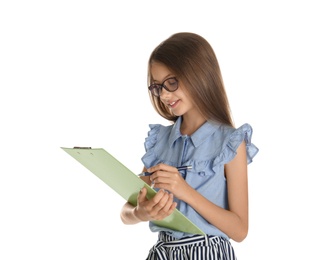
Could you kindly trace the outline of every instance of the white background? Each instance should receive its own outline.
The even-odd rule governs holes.
[[[0,146],[0,259],[145,259],[148,251],[156,240],[156,235],[149,231],[146,223],[133,226],[122,225],[119,216],[124,201],[101,181],[64,152],[59,147],[86,146],[103,147],[137,174],[142,168],[141,158],[144,152],[143,143],[150,123],[168,123],[156,115],[149,101],[146,86],[147,60],[152,50],[163,40],[175,32],[186,31],[198,33],[207,39],[213,47],[220,63],[236,126],[248,122],[254,129],[253,142],[261,149],[249,168],[250,223],[249,236],[241,243],[232,242],[239,259],[304,259],[314,254],[315,212],[314,168],[315,144],[314,124],[315,98],[315,12],[311,1],[82,1],[8,1],[0,1]]]

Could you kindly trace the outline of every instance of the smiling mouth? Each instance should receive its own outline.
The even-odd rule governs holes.
[[[171,102],[170,101],[169,105],[172,109],[179,101],[178,99],[177,101]]]

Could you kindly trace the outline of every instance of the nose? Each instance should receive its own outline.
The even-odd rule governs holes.
[[[167,99],[171,94],[172,93],[168,91],[164,88],[162,88],[161,91],[160,98],[163,99]]]

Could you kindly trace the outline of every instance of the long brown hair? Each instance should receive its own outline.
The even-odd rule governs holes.
[[[183,32],[174,34],[164,41],[154,49],[149,59],[148,66],[148,82],[150,86],[153,81],[150,69],[152,62],[158,62],[166,66],[169,70],[175,74],[179,82],[183,82],[182,89],[192,97],[192,101],[205,119],[233,126],[233,121],[231,115],[229,104],[224,86],[220,69],[216,56],[210,44],[202,37],[196,34]],[[178,117],[173,114],[168,107],[161,102],[160,98],[150,95],[152,103],[155,109],[161,116],[170,121],[175,122]]]

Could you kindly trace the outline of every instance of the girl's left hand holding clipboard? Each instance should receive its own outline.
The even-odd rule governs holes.
[[[155,196],[150,199],[146,198],[147,190],[144,186],[139,193],[137,199],[137,205],[135,208],[135,216],[142,221],[146,221],[161,220],[165,218],[171,214],[176,209],[177,203],[173,201],[174,195],[168,192],[163,189],[160,189]],[[152,183],[149,176],[143,176],[142,179],[149,185],[153,184]]]

